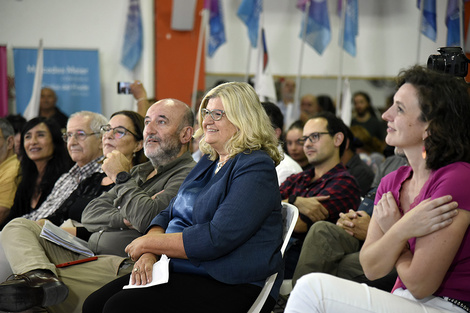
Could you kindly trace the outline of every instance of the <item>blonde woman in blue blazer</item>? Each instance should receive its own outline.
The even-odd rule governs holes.
[[[277,147],[277,140],[268,118],[253,88],[249,84],[232,82],[220,85],[208,92],[201,104],[199,114],[200,128],[194,137],[202,136],[199,146],[204,155],[188,176],[167,209],[154,218],[145,235],[135,240],[125,250],[135,262],[132,273],[108,284],[90,296],[84,304],[83,312],[220,312],[246,312],[257,297],[267,277],[282,270],[282,257],[279,250],[282,242],[282,227],[281,202],[275,167],[282,158]],[[152,268],[163,253],[171,258],[169,283],[146,288],[122,289],[129,281],[140,286],[151,282]],[[274,288],[262,311],[270,312],[275,304],[283,274],[279,275]]]

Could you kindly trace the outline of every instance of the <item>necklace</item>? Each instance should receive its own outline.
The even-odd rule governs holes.
[[[215,172],[216,173],[220,170],[229,159],[226,160],[221,162],[218,162]]]

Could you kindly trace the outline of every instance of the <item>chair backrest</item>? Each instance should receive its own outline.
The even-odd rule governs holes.
[[[296,223],[299,215],[297,207],[291,204],[282,202],[282,206],[283,226],[283,243],[280,250],[282,255],[283,256],[290,238],[294,229]],[[247,313],[256,313],[260,312],[270,292],[277,277],[278,273],[270,275],[266,280],[265,284],[256,300]]]

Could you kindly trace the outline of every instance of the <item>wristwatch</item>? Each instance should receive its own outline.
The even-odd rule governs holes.
[[[297,196],[295,195],[290,195],[288,198],[288,203],[290,204],[294,204],[294,203],[296,200]]]
[[[127,172],[123,171],[121,172],[119,172],[116,177],[116,184],[120,184],[126,182],[131,178],[131,174]]]

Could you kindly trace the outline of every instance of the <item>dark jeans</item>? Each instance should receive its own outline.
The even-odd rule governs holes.
[[[123,286],[128,284],[130,275],[126,275],[111,282],[89,296],[84,303],[82,313],[102,312],[104,313],[155,312],[233,312],[247,312],[261,291],[260,287],[249,284],[231,285],[222,283],[210,278],[197,275],[170,272],[169,283],[146,288],[122,290]],[[271,312],[276,300],[269,296],[261,312]]]

